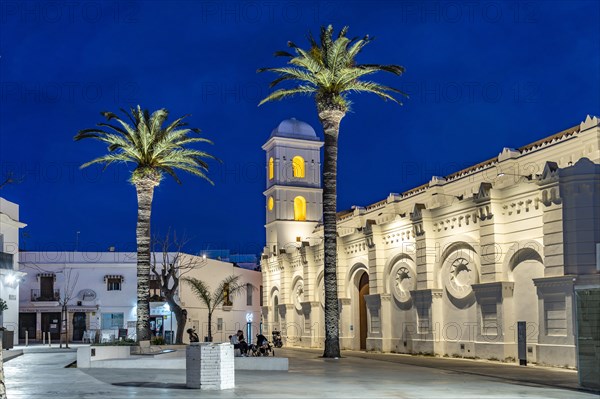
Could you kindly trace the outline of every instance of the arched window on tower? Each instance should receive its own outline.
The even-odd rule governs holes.
[[[268,163],[268,172],[269,180],[272,180],[274,177],[274,161],[273,157],[270,157]]]
[[[272,211],[274,207],[274,200],[272,196],[269,196],[267,204],[267,207],[269,211]]]
[[[305,221],[306,219],[306,202],[305,198],[301,196],[297,196],[294,200],[294,220],[299,221]]]
[[[292,162],[293,176],[296,178],[304,178],[305,176],[305,164],[304,159],[300,156],[297,156],[293,157]]]

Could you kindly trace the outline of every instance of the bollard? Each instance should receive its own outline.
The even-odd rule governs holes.
[[[50,332],[46,333],[48,334],[48,346],[51,347],[51,334]]]
[[[28,330],[26,330],[25,333],[25,345],[27,348],[28,344]]]
[[[42,332],[43,341],[43,345],[47,344],[46,343],[46,333],[44,332]]]

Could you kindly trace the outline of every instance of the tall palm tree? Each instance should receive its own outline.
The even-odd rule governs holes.
[[[351,39],[345,36],[349,27],[343,27],[335,39],[332,25],[321,28],[319,43],[309,34],[310,47],[304,50],[292,42],[287,43],[294,52],[278,51],[274,55],[287,58],[287,67],[260,68],[258,72],[270,71],[280,75],[270,84],[270,88],[288,80],[293,83],[293,87],[277,89],[261,101],[259,105],[270,101],[281,100],[298,94],[314,96],[319,119],[324,130],[323,203],[324,251],[325,319],[325,340],[324,357],[340,357],[339,336],[337,278],[336,274],[337,258],[337,241],[336,192],[339,124],[350,108],[349,93],[374,93],[381,98],[401,104],[391,93],[407,96],[402,91],[362,78],[381,71],[401,75],[405,70],[400,65],[357,64],[356,57],[372,39],[368,36]]]
[[[194,278],[186,277],[182,279],[190,286],[192,291],[208,309],[208,340],[212,343],[212,315],[217,308],[222,305],[231,305],[231,299],[247,288],[245,285],[239,283],[240,275],[234,276],[233,275],[227,277],[219,283],[219,285],[216,290],[211,292],[210,287],[204,281]]]
[[[136,234],[137,248],[137,341],[150,340],[149,315],[150,231],[151,208],[154,190],[159,185],[165,173],[172,176],[177,183],[181,183],[175,171],[180,170],[193,174],[213,184],[207,175],[208,167],[205,159],[216,159],[208,153],[187,147],[187,145],[198,142],[213,144],[207,138],[193,137],[189,133],[201,133],[198,128],[190,128],[184,120],[188,115],[178,118],[165,127],[169,112],[165,109],[159,109],[151,114],[139,106],[130,109],[130,113],[120,110],[127,116],[127,122],[111,112],[101,112],[108,122],[98,123],[96,127],[79,131],[74,140],[92,138],[108,144],[108,153],[82,165],[81,169],[96,164],[104,164],[105,168],[114,163],[131,163],[136,166],[131,175],[130,182],[136,187],[138,206],[138,213]]]

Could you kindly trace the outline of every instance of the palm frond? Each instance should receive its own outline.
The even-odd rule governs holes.
[[[74,140],[95,139],[108,145],[108,154],[86,163],[81,167],[87,167],[94,164],[104,164],[105,167],[117,161],[132,162],[136,164],[132,177],[134,183],[142,178],[152,178],[160,181],[163,173],[172,176],[176,182],[181,183],[176,173],[176,168],[200,177],[214,184],[207,176],[208,168],[207,159],[220,161],[209,153],[187,147],[191,144],[200,143],[213,144],[207,138],[191,136],[200,133],[200,129],[188,127],[184,120],[188,115],[177,118],[165,127],[169,112],[165,109],[159,109],[152,113],[138,106],[128,112],[120,110],[128,116],[123,119],[111,112],[101,112],[108,122],[99,123],[93,128],[80,130],[75,136]]]
[[[311,94],[316,92],[316,88],[307,86],[299,86],[292,89],[279,89],[272,93],[260,102],[259,105],[260,106],[269,101],[281,100],[285,98],[299,94]]]
[[[184,277],[182,280],[187,283],[190,287],[193,293],[206,305],[209,311],[218,305],[213,302],[213,298],[211,294],[209,286],[203,281],[195,278],[188,277]]]
[[[246,289],[246,286],[239,283],[241,276],[239,275],[232,275],[227,277],[220,282],[218,287],[213,293],[213,302],[218,306],[224,303],[225,297],[225,292],[227,288],[229,299],[233,298]]]
[[[259,68],[258,72],[271,72],[278,75],[270,84],[270,88],[285,84],[289,86],[276,89],[259,102],[259,106],[267,102],[281,100],[299,94],[310,95],[314,94],[318,108],[327,107],[348,111],[350,103],[347,97],[347,93],[358,92],[368,92],[373,93],[385,100],[389,100],[402,104],[392,94],[398,94],[407,97],[406,93],[388,86],[378,84],[371,81],[363,81],[362,78],[380,72],[386,72],[401,76],[405,71],[404,67],[396,65],[358,64],[356,58],[367,44],[374,40],[367,35],[360,38],[356,37],[352,38],[347,37],[348,27],[343,27],[334,37],[334,28],[330,25],[321,27],[318,42],[309,32],[308,41],[310,46],[306,49],[290,41],[287,46],[294,50],[295,55],[290,52],[277,52],[275,56],[282,56],[288,58],[286,67]]]

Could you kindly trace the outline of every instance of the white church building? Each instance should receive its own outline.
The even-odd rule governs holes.
[[[581,323],[577,332],[577,314],[587,321],[585,312],[596,312],[591,319],[598,320],[600,284],[599,266],[600,220],[600,128],[598,118],[588,116],[581,124],[517,149],[504,148],[498,156],[444,177],[433,176],[428,183],[400,194],[394,193],[376,203],[338,213],[338,292],[340,307],[340,340],[342,348],[511,361],[520,360],[518,325],[525,326],[521,349],[531,363],[574,367],[586,359],[585,334],[597,336],[598,326]],[[324,340],[322,206],[320,140],[311,125],[292,119],[281,122],[263,146],[266,156],[266,244],[261,258],[264,292],[263,317],[270,329],[281,329],[287,346],[322,347]],[[590,301],[578,308],[576,296]]]

